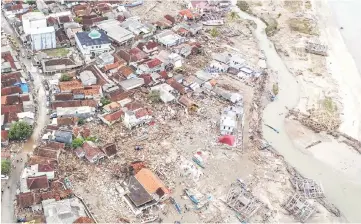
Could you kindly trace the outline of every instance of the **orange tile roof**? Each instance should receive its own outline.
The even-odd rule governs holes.
[[[112,64],[105,65],[103,69],[104,71],[105,72],[109,70],[114,69],[119,67],[121,63],[117,61],[118,62],[116,62]]]
[[[153,194],[154,193],[160,188],[166,193],[169,193],[169,191],[165,186],[161,180],[150,170],[145,168],[142,168],[135,176],[135,177],[142,185],[149,194]]]
[[[97,95],[100,94],[100,88],[102,88],[98,85],[95,85],[91,86],[91,88],[88,88],[88,87],[84,89],[76,89],[72,91],[74,95],[75,94],[83,94],[87,96],[93,95]]]
[[[77,89],[82,89],[83,87],[82,83],[80,81],[76,80],[72,80],[72,81],[61,82],[59,83],[59,87],[61,91],[61,92],[66,91],[71,91]]]

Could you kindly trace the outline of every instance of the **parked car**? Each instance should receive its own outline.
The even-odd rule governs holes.
[[[9,179],[9,176],[3,175],[1,175],[1,180],[5,180]]]
[[[57,118],[57,114],[56,113],[52,113],[50,116],[51,119],[56,118]]]

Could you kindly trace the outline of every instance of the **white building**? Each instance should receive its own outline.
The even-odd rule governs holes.
[[[93,107],[87,106],[84,106],[80,107],[58,107],[56,110],[58,118],[59,117],[73,117],[75,116],[81,118],[87,118],[94,115],[95,113],[95,108]]]
[[[38,51],[39,50],[40,50],[56,48],[56,40],[55,31],[54,27],[46,27],[44,28],[32,29],[30,34],[31,36],[32,44],[31,42],[32,50]]]
[[[131,129],[134,127],[140,126],[150,122],[152,119],[152,117],[146,108],[142,108],[134,111],[129,110],[125,112],[124,117],[123,123],[127,128]]]
[[[92,56],[94,57],[103,53],[111,51],[111,42],[107,35],[102,31],[93,30],[90,32],[80,32],[76,33],[75,38],[76,43],[78,48],[84,56]]]
[[[50,180],[54,179],[55,173],[53,168],[49,165],[46,165],[36,164],[29,167],[24,168],[24,169],[21,176],[22,179],[25,179],[29,177],[37,177],[41,176],[46,175],[49,180]]]
[[[23,15],[22,18],[23,29],[25,34],[26,35],[30,34],[33,30],[47,27],[47,25],[46,18],[42,12],[30,12]]]

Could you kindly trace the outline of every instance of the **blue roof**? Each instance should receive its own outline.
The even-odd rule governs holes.
[[[78,39],[81,44],[82,45],[89,46],[107,44],[111,43],[111,42],[108,37],[104,32],[105,31],[96,31],[94,30],[90,32],[80,32],[76,33]]]
[[[29,93],[29,88],[27,84],[28,83],[16,83],[13,85],[18,86],[21,88],[21,89],[23,93]]]

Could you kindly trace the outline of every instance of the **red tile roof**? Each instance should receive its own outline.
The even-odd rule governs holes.
[[[124,92],[124,91],[120,89],[115,91],[114,91],[108,94],[111,101],[118,101],[128,98],[130,96],[131,92]]]
[[[1,74],[1,81],[2,87],[6,87],[14,85],[16,83],[21,81],[21,73],[19,72],[15,72],[13,73],[9,73]]]
[[[104,66],[103,69],[104,72],[108,71],[112,69],[118,68],[120,66],[120,62],[118,60],[117,62],[110,64]]]
[[[168,79],[170,77],[168,76],[166,71],[162,71],[158,73],[160,74],[159,75],[164,79]]]
[[[61,82],[59,83],[59,87],[61,91],[62,92],[66,91],[71,92],[73,90],[78,89],[82,89],[83,87],[82,83],[80,81],[76,80],[72,80],[72,81]]]
[[[30,190],[37,189],[44,189],[49,188],[49,184],[48,179],[46,175],[42,176],[36,177],[28,177],[27,180],[27,185]]]
[[[71,93],[55,93],[54,96],[55,100],[63,101],[72,100],[73,98],[73,94]]]
[[[58,17],[58,19],[61,25],[62,24],[68,22],[72,21],[70,20],[72,19],[68,16],[62,16]]]
[[[66,148],[65,147],[65,143],[53,142],[48,142],[45,146],[49,148],[52,148],[57,150],[62,149]]]
[[[125,107],[130,111],[134,111],[143,107],[143,105],[137,102],[132,102],[125,105]]]
[[[10,113],[5,113],[4,116],[5,114],[4,119],[4,123],[10,123],[14,121],[18,121],[18,117],[16,112],[12,112]]]
[[[74,221],[73,224],[82,223],[87,223],[87,224],[91,223],[95,223],[94,220],[88,217],[80,217]]]
[[[51,158],[52,159],[57,160],[60,152],[61,151],[50,148],[43,147],[39,147],[39,149],[38,147],[35,153],[35,155],[43,157]]]
[[[143,59],[147,58],[147,54],[138,48],[136,47],[137,48],[133,48],[129,50],[129,54],[130,54],[133,60],[134,57],[135,61],[139,61]]]
[[[22,104],[17,104],[13,105],[1,105],[1,114],[10,113],[18,113],[23,112],[23,108]]]
[[[90,100],[79,100],[61,101],[53,101],[51,107],[52,105],[52,109],[56,109],[58,107],[76,107],[85,106],[96,107],[97,105],[97,101],[88,99]]]
[[[48,164],[38,164],[38,172],[50,172],[54,171],[54,168]]]
[[[149,68],[153,68],[162,64],[162,62],[157,58],[155,58],[147,62],[148,69]]]
[[[149,115],[148,110],[146,108],[142,108],[142,109],[137,110],[135,113],[136,118],[139,118]]]
[[[1,141],[5,141],[8,140],[8,131],[6,130],[1,130]]]
[[[127,78],[132,74],[134,74],[134,71],[128,66],[124,66],[120,68],[119,71],[125,78]]]
[[[85,152],[85,156],[89,161],[94,159],[96,157],[105,155],[99,150],[99,148],[95,146],[91,146],[88,142],[86,142],[83,144],[83,148]]]
[[[17,200],[17,204],[19,208],[26,208],[31,206],[34,205],[34,196],[32,192],[29,192],[25,193],[21,193],[17,195],[16,196]]]
[[[153,82],[152,78],[150,74],[143,74],[138,77],[143,78],[145,86],[146,85],[147,86]]]
[[[78,118],[76,117],[59,117],[58,116],[57,121],[58,126],[62,126],[73,125],[77,124]]]
[[[47,21],[48,26],[52,26],[56,24],[58,24],[58,20],[56,18],[52,17],[49,17],[48,16]]]
[[[108,114],[104,115],[103,118],[108,121],[111,122],[119,120],[124,114],[125,113],[121,110]]]
[[[20,97],[21,102],[30,101],[30,95],[28,94],[21,94]]]
[[[86,96],[91,96],[98,95],[100,94],[100,90],[101,86],[97,85],[92,85],[94,86],[90,86],[83,88],[85,89],[77,89],[72,91],[74,95],[75,94],[84,94]]]
[[[17,86],[12,86],[10,87],[6,87],[1,89],[1,94],[2,96],[7,95],[9,95],[17,93],[22,93],[21,88]]]

